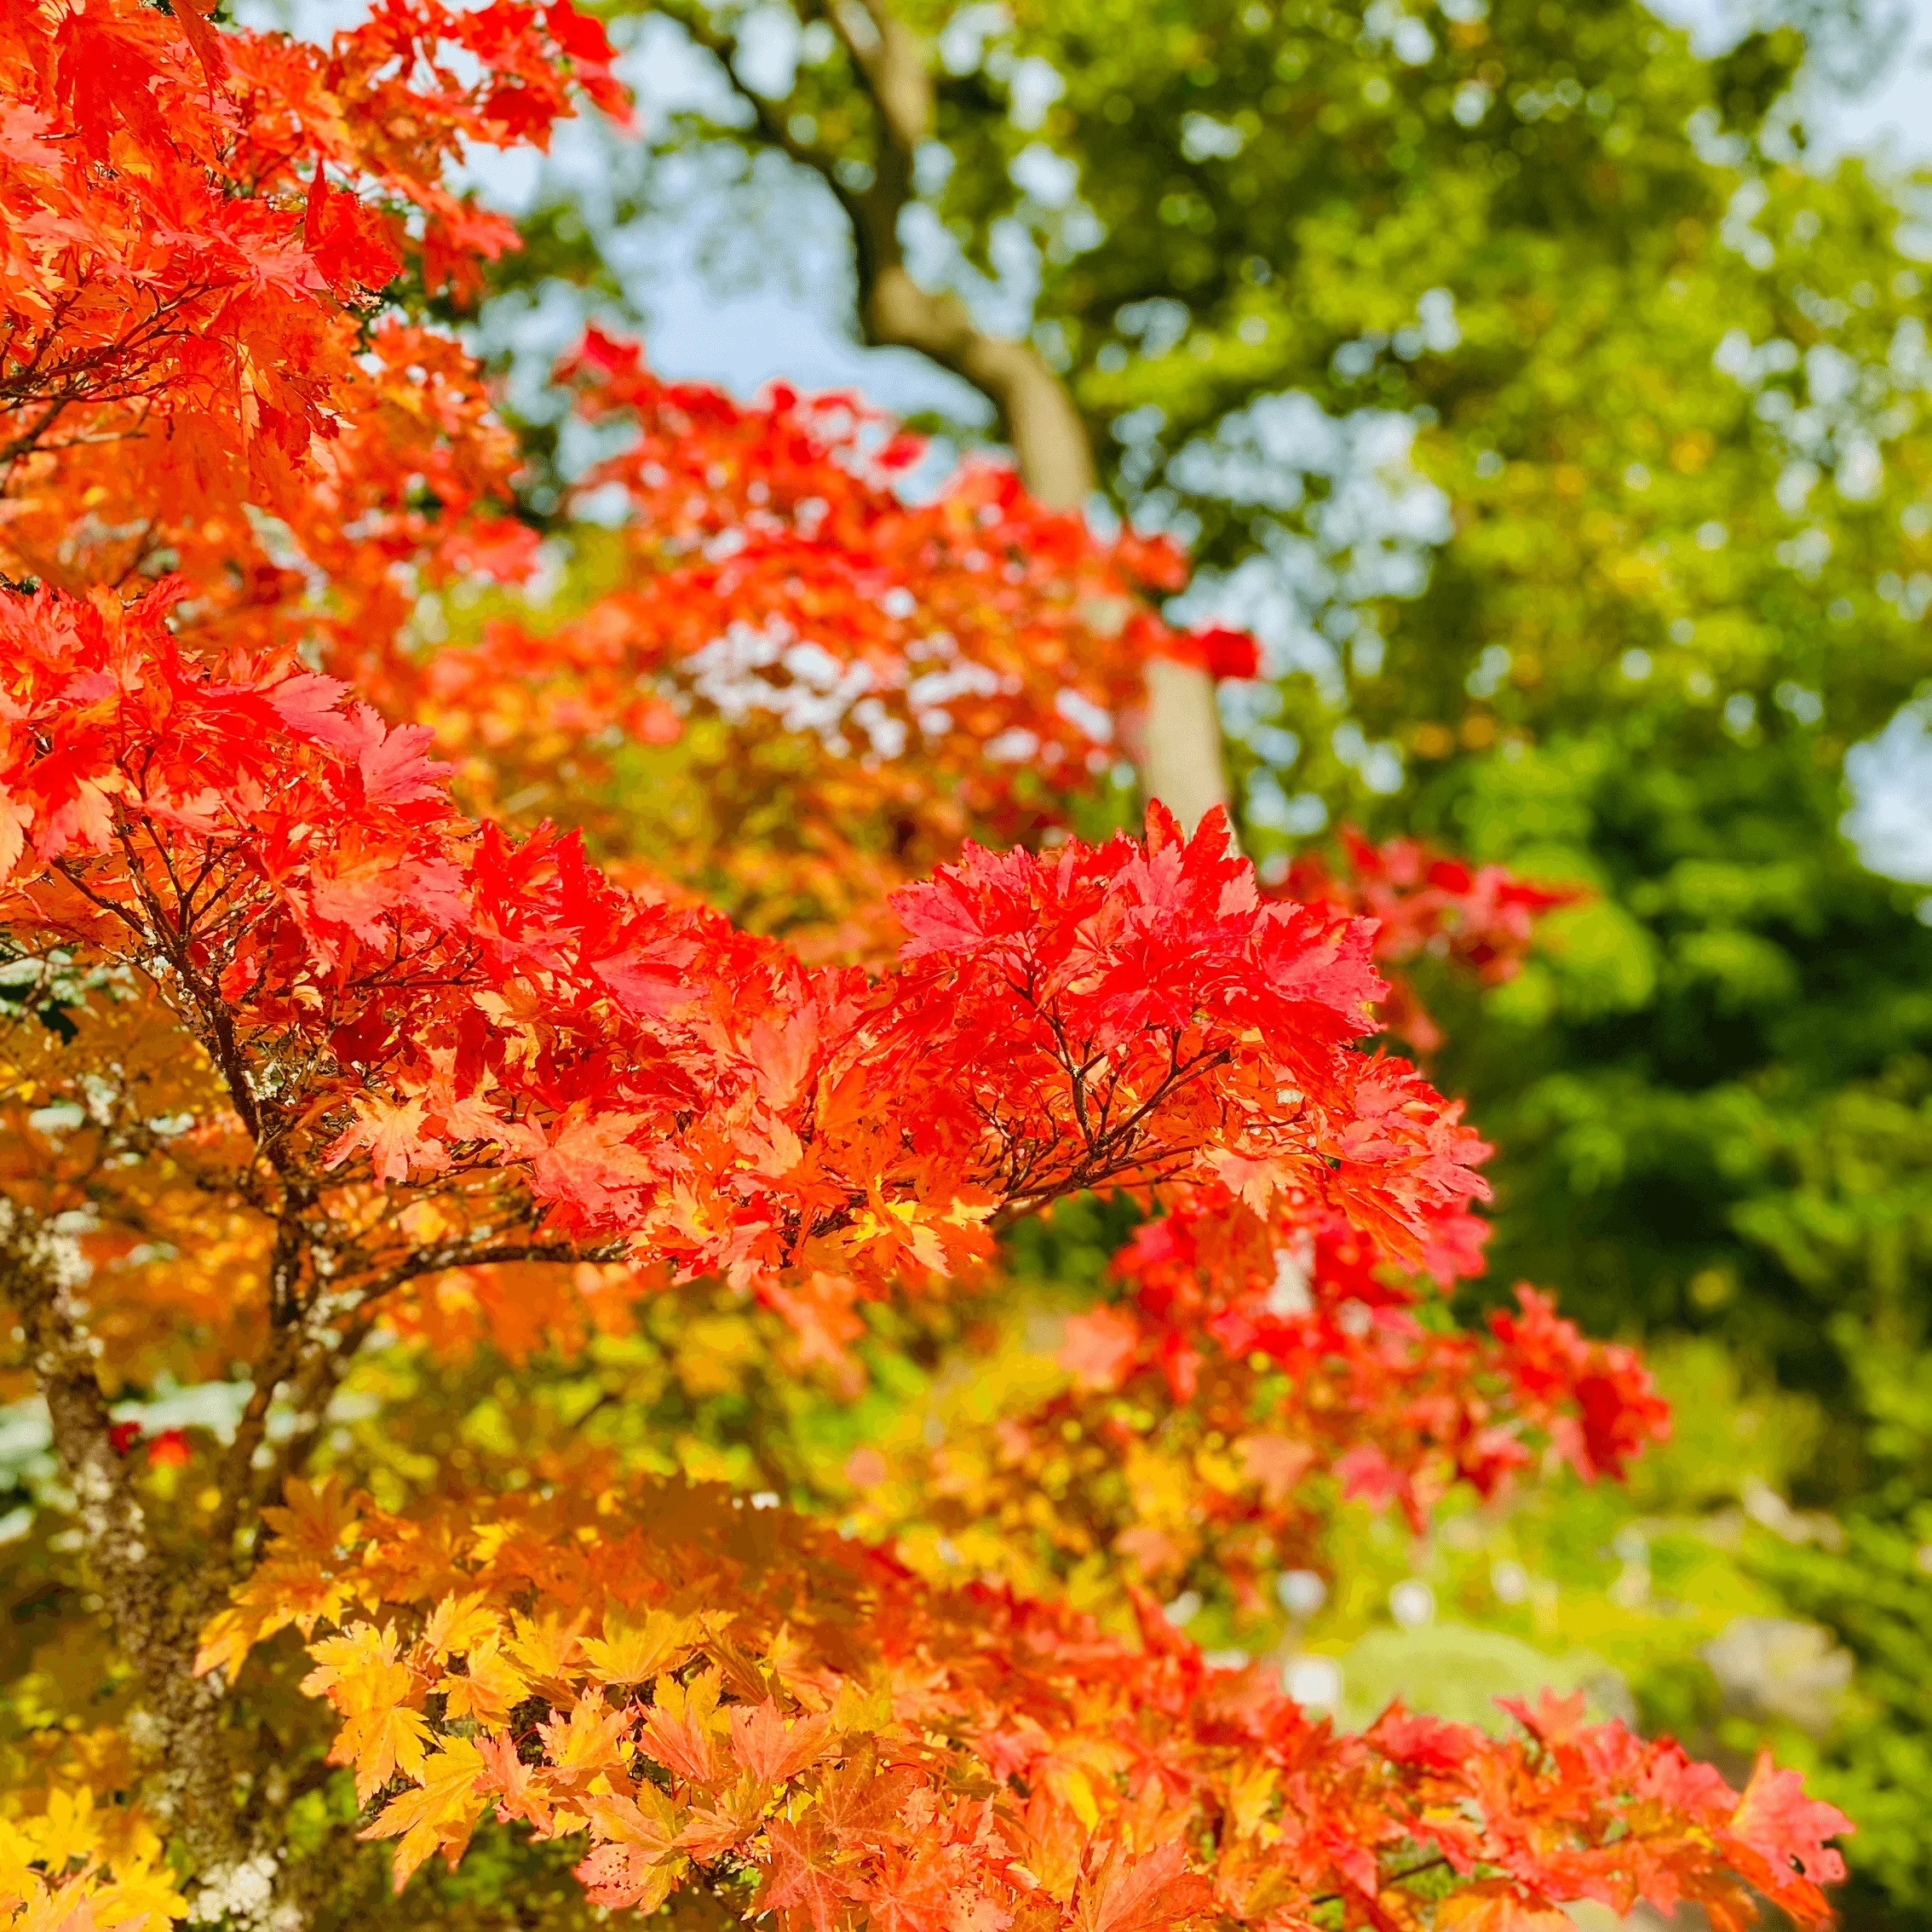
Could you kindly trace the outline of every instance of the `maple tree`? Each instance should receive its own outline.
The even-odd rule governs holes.
[[[480,371],[423,315],[508,235],[441,182],[462,140],[539,141],[578,87],[617,109],[602,33],[567,6],[393,0],[325,50],[112,0],[5,16],[7,518],[0,523],[0,1286],[18,1324],[13,1381],[38,1389],[107,1648],[92,1687],[21,1739],[0,1815],[0,1907],[11,1928],[327,1923],[338,1875],[295,1820],[345,1766],[360,1837],[392,1841],[398,1887],[435,1853],[457,1866],[486,1819],[566,1845],[592,1906],[776,1914],[787,1927],[1527,1926],[1568,1899],[1695,1900],[1730,1927],[1762,1896],[1815,1923],[1845,1820],[1767,1762],[1741,1793],[1678,1750],[1547,1698],[1501,1738],[1393,1709],[1354,1736],[1172,1631],[1147,1587],[1203,1561],[1248,1596],[1320,1534],[1312,1476],[1422,1517],[1454,1481],[1488,1492],[1541,1458],[1612,1475],[1665,1421],[1640,1362],[1578,1334],[1532,1289],[1482,1337],[1450,1331],[1439,1291],[1475,1265],[1485,1147],[1415,1067],[1364,1041],[1430,1026],[1377,969],[1429,945],[1504,973],[1550,894],[1403,847],[1268,895],[1212,813],[1187,837],[1157,800],[1139,837],[1083,838],[1076,820],[1149,661],[1251,669],[1243,639],[1176,633],[1145,601],[1180,578],[1173,552],[1041,509],[990,467],[912,508],[889,487],[906,446],[848,399],[743,405],[652,378],[633,350],[593,337],[568,370],[589,417],[628,419],[638,440],[584,481],[625,497],[619,584],[559,623],[503,619],[438,649],[409,622],[425,589],[527,580],[538,560]],[[634,1466],[576,1429],[538,1431],[385,1501],[331,1446],[332,1401],[380,1333],[440,1353],[555,1346],[711,1283],[779,1325],[774,1372],[849,1374],[868,1320],[988,1304],[1009,1228],[1098,1191],[1146,1216],[1115,1264],[1121,1296],[1064,1324],[1061,1388],[1000,1423],[997,1471],[860,1466],[874,1528]],[[962,1582],[929,1574],[894,1519],[894,1482],[993,1537],[1050,1491],[1042,1550]],[[716,818],[640,842],[615,769],[627,745],[683,749]],[[232,1426],[143,1432],[116,1403],[163,1382],[235,1391]],[[1176,1530],[1109,1486],[1122,1451],[1207,1481]],[[575,829],[521,823],[533,779],[568,750]],[[1070,1550],[1101,1555],[1107,1587],[1082,1604],[1056,1586]],[[1044,1481],[1050,1440],[1101,1452]]]
[[[1497,1144],[1489,1270],[1458,1300],[1507,1301],[1518,1278],[1561,1283],[1565,1311],[1592,1329],[1640,1329],[1694,1417],[1624,1503],[1567,1486],[1452,1519],[1411,1551],[1361,1532],[1309,1644],[1337,1648],[1387,1613],[1363,1567],[1429,1577],[1445,1619],[1593,1655],[1623,1676],[1646,1723],[1739,1752],[1787,1722],[1704,1649],[1737,1617],[1801,1619],[1850,1682],[1780,1740],[1860,1824],[1838,1907],[1858,1926],[1920,1923],[1932,1899],[1932,1842],[1918,1826],[1932,1745],[1919,1695],[1932,1613],[1925,1298],[1932,948],[1910,842],[1879,842],[1880,813],[1845,814],[1845,784],[1918,739],[1932,581],[1922,262],[1900,219],[1910,187],[1879,159],[1814,136],[1860,9],[1777,0],[1711,39],[1636,0],[1556,8],[1538,0],[1009,4],[997,14],[938,0],[742,8],[731,0],[621,0],[607,17],[680,76],[641,141],[607,141],[595,193],[580,165],[552,174],[522,219],[537,271],[512,270],[503,312],[569,279],[654,308],[660,276],[726,267],[707,291],[728,307],[753,279],[839,345],[894,344],[873,365],[969,445],[997,426],[1031,485],[1053,490],[1079,466],[1119,514],[1191,529],[1192,607],[1269,628],[1269,683],[1223,696],[1232,808],[1259,866],[1285,864],[1325,814],[1596,889],[1548,927],[1527,972],[1492,996],[1420,959],[1414,976],[1448,1037],[1435,1065]],[[1417,1694],[1459,1698],[1437,1624],[1366,1637],[1406,1652]],[[1735,1391],[1812,1418],[1728,1447],[1716,1412]],[[1737,1456],[1798,1514],[1753,1521]],[[704,254],[680,258],[692,182],[704,182]],[[766,354],[681,335],[671,308],[666,347],[687,356]],[[1489,1562],[1521,1561],[1532,1596],[1490,1588]],[[1352,1711],[1380,1671],[1343,1659]],[[1055,1265],[1085,1267],[1090,1249],[1061,1236]],[[1556,1542],[1518,1540],[1533,1515]]]

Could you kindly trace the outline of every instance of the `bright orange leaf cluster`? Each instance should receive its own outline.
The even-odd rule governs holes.
[[[860,1923],[917,1932],[1009,1928],[1153,1929],[1196,1918],[1259,1928],[1305,1927],[1325,1905],[1351,1927],[1438,1924],[1520,1923],[1522,1896],[1702,1903],[1720,1929],[1743,1925],[1753,1912],[1739,1877],[1804,1922],[1823,1913],[1817,1882],[1838,1874],[1831,1808],[1803,1798],[1795,1774],[1762,1766],[1744,1795],[1670,1745],[1581,1721],[1581,1699],[1517,1711],[1521,1733],[1505,1739],[1393,1708],[1364,1736],[1339,1735],[1252,1671],[1214,1670],[1143,1601],[1137,1638],[1123,1642],[1076,1614],[983,1587],[934,1593],[881,1553],[721,1491],[608,1489],[578,1466],[538,1492],[462,1498],[405,1518],[331,1491],[296,1490],[269,1562],[210,1637],[206,1662],[233,1668],[262,1635],[291,1621],[341,1628],[314,1642],[312,1683],[343,1719],[334,1747],[366,1798],[392,1790],[368,1833],[398,1841],[398,1879],[436,1852],[455,1860],[486,1812],[589,1843],[578,1873],[601,1904],[649,1911],[683,1886],[703,1882],[796,1932]]]

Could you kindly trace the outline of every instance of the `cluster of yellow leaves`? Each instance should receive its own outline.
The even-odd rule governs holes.
[[[1062,1361],[1062,1325],[1022,1302],[993,1307],[989,1346],[964,1358],[972,1372],[951,1374],[847,1458],[842,1474],[855,1492],[848,1518],[861,1535],[890,1542],[902,1557],[929,1578],[996,1574],[1030,1594],[1068,1594],[1085,1607],[1118,1601],[1136,1581],[1170,1595],[1205,1556],[1211,1574],[1251,1596],[1256,1574],[1319,1563],[1319,1546],[1335,1496],[1334,1486],[1306,1481],[1328,1465],[1305,1410],[1336,1400],[1319,1368],[1299,1389],[1285,1390],[1240,1364],[1210,1363],[1199,1405],[1176,1403],[1159,1376],[1143,1376],[1121,1391],[1083,1388]]]
[[[210,1622],[194,1665],[198,1672],[238,1666],[253,1647],[291,1624],[307,1638],[322,1619],[340,1621],[350,1607],[376,1601],[354,1565],[354,1554],[365,1532],[363,1512],[333,1479],[313,1484],[295,1478],[286,1486],[287,1506],[263,1511],[264,1532],[274,1538],[267,1556],[234,1593],[233,1604]]]
[[[43,1809],[25,1817],[0,1816],[0,1926],[6,1932],[157,1932],[186,1917],[187,1903],[175,1890],[162,1859],[161,1842],[150,1827],[112,1808],[97,1808],[91,1792],[57,1788],[45,1794]]]
[[[1133,1895],[1176,1907],[1195,1894],[1175,1839],[1184,1817],[1158,1794],[1124,1804],[1117,1786],[1139,1754],[1105,1734],[1112,1685],[1090,1688],[1074,1708],[1003,1712],[1002,1753],[1038,1784],[1037,1799],[996,1830],[992,1764],[957,1754],[987,1691],[965,1681],[1005,1666],[971,1655],[974,1640],[1013,1616],[962,1601],[932,1625],[924,1590],[899,1567],[738,1497],[654,1484],[612,1488],[581,1467],[552,1494],[454,1499],[405,1518],[324,1485],[292,1484],[267,1561],[208,1630],[198,1665],[237,1670],[254,1644],[291,1624],[313,1636],[309,1690],[341,1717],[331,1761],[351,1766],[371,1838],[394,1839],[397,1887],[432,1854],[456,1862],[491,1806],[548,1837],[588,1837],[580,1874],[595,1902],[650,1911],[682,1884],[748,1888],[793,1923],[822,1924],[832,1902],[915,1882],[918,1896],[900,1899],[900,1924],[992,1928],[1008,1921],[987,1902],[997,1892],[1032,1893],[1042,1924]],[[881,1619],[881,1601],[911,1590],[923,1613]]]

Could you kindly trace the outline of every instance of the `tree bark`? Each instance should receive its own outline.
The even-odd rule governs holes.
[[[1213,680],[1205,670],[1166,658],[1151,659],[1146,670],[1147,709],[1140,766],[1143,791],[1167,806],[1185,830],[1191,831],[1213,807],[1228,805],[1229,791],[1222,747],[1220,717]]]
[[[193,1674],[198,1633],[225,1591],[228,1553],[216,1550],[190,1573],[158,1548],[125,1461],[114,1445],[111,1412],[95,1371],[95,1349],[79,1294],[87,1270],[73,1240],[11,1202],[0,1202],[0,1298],[15,1310],[49,1413],[55,1452],[73,1492],[83,1551],[140,1686],[140,1701],[126,1722],[129,1740],[151,1768],[143,1791],[151,1809],[182,1841],[193,1871],[194,1916],[278,1932],[293,1926],[272,1840],[264,1831],[249,1765],[228,1722],[224,1687],[214,1677]]]

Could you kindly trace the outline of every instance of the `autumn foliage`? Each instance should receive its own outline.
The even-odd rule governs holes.
[[[928,502],[907,503],[893,486],[920,448],[850,394],[802,398],[780,387],[747,407],[704,385],[660,381],[635,347],[594,332],[558,371],[584,424],[629,431],[624,448],[574,480],[572,501],[622,509],[611,591],[558,623],[494,618],[474,646],[403,662],[379,640],[354,659],[356,682],[434,726],[471,800],[488,809],[513,796],[570,816],[613,861],[637,857],[638,836],[620,814],[574,800],[610,763],[598,742],[683,745],[689,815],[674,829],[676,872],[747,923],[802,937],[812,952],[890,954],[877,912],[888,891],[955,854],[968,834],[1004,846],[1063,822],[1067,796],[1090,789],[1120,754],[1110,743],[1136,704],[1141,668],[1150,653],[1199,655],[1204,641],[1167,625],[1142,595],[1182,582],[1182,558],[1164,540],[1097,541],[1081,519],[1032,504],[1005,465],[969,460]]]
[[[1844,1821],[1766,1764],[1741,1794],[1678,1751],[1547,1699],[1503,1739],[1392,1708],[1359,1736],[1296,1706],[1265,1667],[1210,1667],[1149,1594],[1206,1571],[1253,1607],[1271,1573],[1317,1557],[1331,1490],[1423,1520],[1458,1482],[1486,1494],[1543,1465],[1613,1478],[1668,1419],[1631,1352],[1583,1337],[1533,1288],[1479,1334],[1447,1322],[1443,1292],[1481,1268],[1483,1145],[1458,1110],[1375,1035],[1430,1045],[1426,1015],[1384,972],[1429,948],[1501,975],[1555,894],[1412,848],[1356,848],[1348,879],[1302,869],[1271,898],[1212,815],[1188,837],[1154,803],[1141,837],[1075,836],[1132,729],[1139,668],[1160,652],[1241,671],[1245,640],[1176,633],[1147,600],[1182,580],[1176,552],[1039,509],[990,462],[912,504],[893,485],[917,450],[850,398],[733,401],[652,377],[635,348],[593,336],[561,373],[584,415],[631,440],[573,486],[622,503],[615,538],[578,534],[610,581],[564,609],[522,597],[537,548],[481,371],[422,318],[427,294],[462,300],[513,233],[443,185],[463,141],[537,141],[578,91],[621,113],[601,31],[567,6],[391,0],[325,50],[116,0],[11,9],[0,32],[5,319],[0,691],[0,1286],[20,1327],[11,1383],[43,1395],[85,1561],[112,1630],[112,1724],[59,1722],[0,1808],[0,1911],[14,1929],[325,1918],[326,1878],[296,1858],[270,1768],[290,1753],[347,1769],[361,1837],[394,1841],[395,1883],[490,1826],[567,1844],[589,1900],[627,1911],[702,1900],[796,1928],[1515,1927],[1573,1899],[1698,1900],[1729,1927],[1762,1895],[1816,1923]],[[775,1371],[850,1390],[876,1316],[914,1322],[997,1302],[1013,1224],[1098,1192],[1138,1212],[1106,1298],[1061,1325],[1057,1386],[979,1438],[858,1459],[848,1496],[781,1498],[654,1475],[568,1432],[380,1500],[329,1447],[330,1404],[374,1337],[448,1360],[567,1349],[701,1289],[766,1312]],[[241,1362],[233,1426],[141,1434],[110,1409],[124,1390],[227,1383]],[[935,1578],[894,1541],[916,1521],[999,1549],[975,1578]],[[474,636],[429,640],[409,622],[423,594],[461,583],[496,601]],[[630,757],[671,759],[687,808],[640,831]],[[1077,1609],[1057,1588],[1075,1557],[1101,1563],[1107,1587]]]

